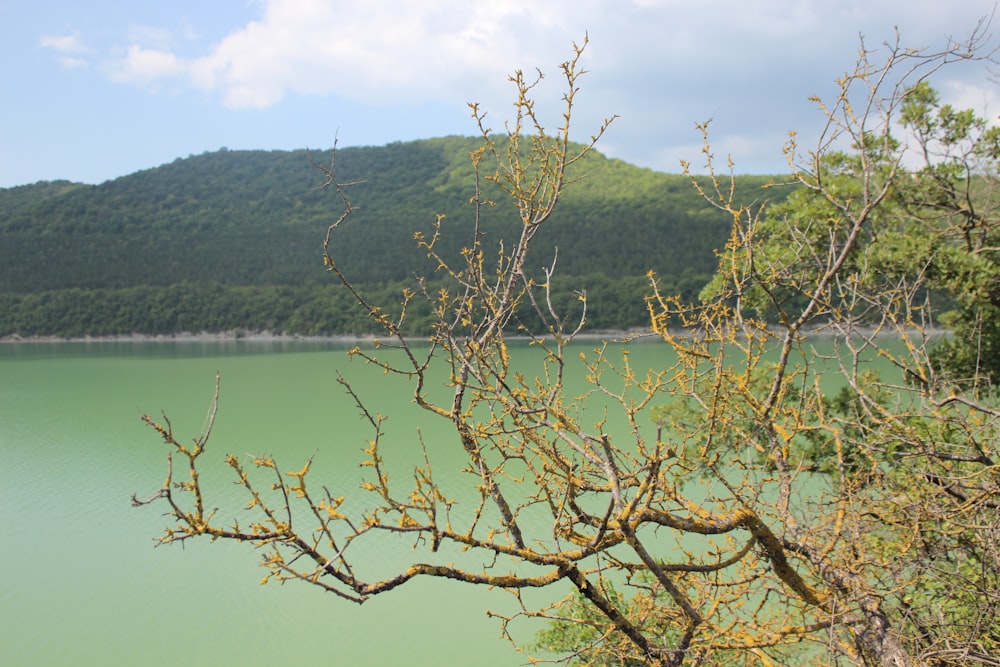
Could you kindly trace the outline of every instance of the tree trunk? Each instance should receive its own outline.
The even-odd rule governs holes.
[[[864,626],[855,632],[855,644],[861,655],[864,664],[869,667],[919,667],[922,663],[910,655],[891,631],[890,624],[877,601],[867,599],[862,602],[862,608],[865,614],[865,621]]]

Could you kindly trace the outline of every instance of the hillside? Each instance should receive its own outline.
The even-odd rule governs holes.
[[[51,181],[0,191],[0,335],[162,333],[183,329],[284,328],[290,332],[337,333],[346,323],[334,324],[323,313],[337,297],[321,262],[321,240],[340,209],[335,193],[322,189],[323,177],[306,151],[221,151],[185,158],[95,186]],[[538,240],[540,267],[558,247],[561,283],[589,288],[594,300],[596,322],[603,326],[631,326],[642,316],[641,301],[628,314],[615,312],[622,294],[641,291],[646,271],[655,270],[670,287],[693,296],[715,268],[714,250],[725,241],[731,220],[701,200],[684,176],[656,173],[593,153],[578,168],[555,216]],[[417,273],[429,276],[434,270],[413,244],[413,232],[429,230],[438,213],[446,215],[445,255],[455,256],[468,238],[472,211],[468,203],[474,181],[468,153],[479,144],[475,138],[449,137],[337,151],[337,173],[342,180],[359,183],[349,190],[358,211],[335,239],[343,269],[359,283],[380,291]],[[498,198],[485,223],[488,241],[497,242],[518,230],[515,210]],[[740,177],[738,184],[750,199],[769,177]],[[266,294],[276,295],[269,312],[250,313]],[[330,153],[313,153],[316,161],[328,161]]]

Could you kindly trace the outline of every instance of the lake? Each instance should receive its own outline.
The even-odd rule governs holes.
[[[417,580],[358,606],[305,584],[257,585],[265,572],[251,546],[200,541],[154,549],[154,540],[168,526],[160,505],[132,508],[131,497],[155,494],[166,475],[166,447],[156,433],[141,423],[139,414],[167,412],[180,439],[187,440],[200,433],[214,389],[216,371],[221,374],[221,406],[201,477],[209,491],[206,506],[237,509],[247,502],[222,459],[229,452],[245,458],[269,452],[283,471],[297,470],[315,454],[310,481],[330,485],[335,495],[363,498],[357,489],[367,469],[358,468],[370,431],[336,377],[341,372],[371,408],[388,416],[384,454],[395,463],[394,478],[402,481],[421,459],[417,431],[428,445],[437,481],[452,489],[468,487],[468,477],[460,473],[465,458],[447,424],[414,406],[410,384],[347,357],[347,345],[325,342],[217,341],[136,343],[12,343],[0,345],[0,568],[0,664],[21,666],[210,665],[272,665],[291,661],[360,665],[469,665],[503,667],[525,664],[527,659],[500,637],[500,626],[485,610],[514,611],[512,599],[504,593],[443,580]],[[385,570],[428,557],[389,537],[366,548],[361,566]],[[630,346],[630,363],[635,370],[667,367],[674,356],[666,345],[636,343]],[[540,352],[523,344],[512,348],[514,364],[533,377]],[[578,395],[585,389],[582,363],[567,372],[568,393]],[[529,643],[540,626],[527,621],[513,627],[517,641]],[[582,341],[566,354],[571,361],[599,344]],[[542,592],[546,600],[562,596],[565,588]]]
[[[410,385],[346,358],[347,346],[332,343],[227,341],[134,343],[15,343],[0,345],[0,564],[0,665],[272,665],[291,660],[352,665],[443,665],[514,666],[527,661],[499,636],[499,624],[486,616],[485,609],[512,610],[506,594],[444,581],[416,581],[358,607],[307,585],[257,585],[263,574],[258,553],[245,545],[199,542],[154,548],[154,540],[168,525],[159,505],[133,509],[130,496],[155,493],[166,475],[165,448],[156,433],[140,423],[140,412],[167,413],[182,438],[196,437],[204,421],[218,370],[222,379],[221,407],[207,458],[211,464],[208,504],[240,507],[244,502],[222,462],[224,454],[274,454],[283,470],[296,470],[315,452],[314,477],[349,495],[355,492],[363,471],[357,467],[369,431],[335,377],[339,369],[385,415],[391,439],[412,449],[417,428],[430,443],[448,431],[413,405]],[[408,546],[388,543],[369,557],[389,563],[412,556]],[[641,345],[634,364],[662,364],[663,346]],[[443,454],[436,460],[435,474],[457,474],[459,463]],[[530,641],[538,626],[525,623],[519,640]],[[521,349],[520,358],[531,358],[532,351]],[[595,346],[581,342],[580,352]]]

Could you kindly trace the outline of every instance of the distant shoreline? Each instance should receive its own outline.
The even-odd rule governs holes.
[[[124,334],[101,336],[21,336],[16,334],[0,338],[0,343],[138,343],[211,342],[233,342],[237,341],[256,342],[290,342],[294,341],[311,342],[373,342],[377,336],[345,335],[315,336],[296,334],[280,334],[269,332],[257,332],[247,333],[232,331],[224,332],[182,332],[170,334]]]
[[[76,336],[72,337],[50,336],[21,336],[16,334],[0,337],[0,344],[9,343],[192,343],[227,342],[269,343],[274,342],[323,342],[345,344],[355,343],[372,344],[377,340],[388,340],[385,335],[366,334],[362,335],[347,334],[327,335],[288,334],[265,331],[259,332],[225,331],[221,332],[182,332],[170,334],[126,334],[103,336]],[[658,337],[651,329],[635,330],[604,330],[583,332],[574,336],[574,340],[640,341]],[[948,335],[951,331],[935,327],[924,332],[928,336]],[[808,335],[833,335],[832,331],[823,328],[804,333]],[[875,330],[858,327],[856,333],[870,336]],[[509,335],[507,340],[530,340],[529,336]],[[426,337],[412,336],[410,340],[416,342]],[[681,336],[686,334],[676,332]]]
[[[72,337],[50,336],[21,336],[16,334],[0,338],[0,344],[7,343],[184,343],[215,342],[317,342],[344,343],[373,343],[377,340],[387,340],[385,335],[352,335],[348,334],[328,335],[312,335],[265,332],[246,332],[226,331],[224,332],[182,332],[171,334],[126,334],[103,336],[76,336]],[[581,340],[620,339],[651,336],[653,331],[619,331],[598,331],[581,333],[573,338]],[[508,336],[509,340],[528,340],[527,336]],[[410,340],[419,341],[421,336],[413,336]]]

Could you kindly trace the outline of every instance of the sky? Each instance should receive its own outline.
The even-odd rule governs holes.
[[[898,33],[905,46],[934,49],[967,36],[980,18],[998,10],[989,0],[423,0],[0,0],[0,188],[59,178],[95,184],[192,155],[220,149],[327,149],[336,141],[341,148],[477,132],[466,103],[479,101],[498,130],[513,110],[509,75],[516,70],[546,75],[537,90],[542,115],[555,127],[561,114],[559,64],[571,57],[573,44],[588,39],[574,122],[575,139],[587,139],[607,116],[619,116],[597,147],[604,154],[659,171],[679,173],[681,159],[700,162],[701,139],[695,124],[711,119],[712,144],[717,155],[730,154],[740,173],[786,173],[782,148],[790,130],[805,138],[818,131],[821,118],[809,96],[829,97],[836,92],[835,79],[854,66],[862,34],[867,48],[881,47]],[[963,64],[941,71],[933,81],[945,101],[995,117],[1000,110],[1000,85],[984,64]],[[1000,18],[993,20],[993,44],[1000,35]]]

